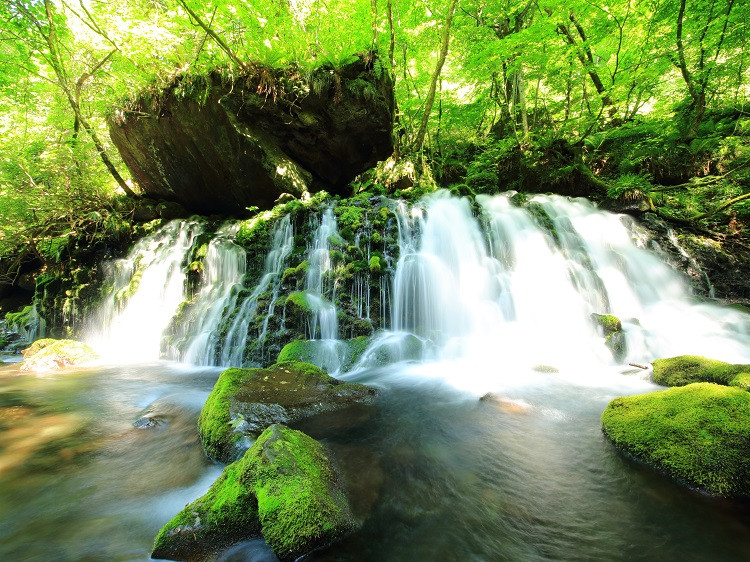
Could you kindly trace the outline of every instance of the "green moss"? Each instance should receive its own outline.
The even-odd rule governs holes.
[[[66,367],[80,365],[94,361],[98,358],[96,352],[85,343],[73,340],[63,339],[61,340],[39,340],[24,353],[24,360],[20,368],[21,371],[47,371],[60,369]]]
[[[26,349],[23,351],[24,357],[30,357],[46,347],[52,344],[59,340],[51,338],[43,338],[35,341]]]
[[[326,374],[314,365],[303,362],[281,362],[265,369],[253,368],[248,369],[230,368],[221,373],[199,416],[198,425],[201,441],[208,455],[217,460],[228,462],[237,458],[246,440],[255,436],[271,424],[279,422],[290,423],[318,413],[345,408],[354,403],[369,403],[377,393],[373,389],[356,383],[344,383]]]
[[[689,485],[719,496],[748,496],[750,492],[750,460],[747,455],[750,445],[750,394],[742,390],[709,383],[695,383],[683,387],[634,396],[618,398],[610,402],[602,417],[604,432],[617,448]]]
[[[248,464],[247,476],[257,494],[259,515],[265,540],[282,560],[293,560],[305,553],[330,543],[354,529],[355,525],[345,497],[336,484],[336,477],[321,444],[301,432],[292,430],[280,425],[275,425],[268,428],[259,438],[242,460]]]
[[[750,365],[742,364],[731,364],[720,361],[699,356],[684,355],[672,358],[657,359],[653,361],[653,381],[664,386],[682,386],[696,382],[711,382],[724,385],[736,386],[747,389],[750,381]]]
[[[163,527],[155,539],[152,558],[181,559],[192,560],[243,539],[260,535],[260,521],[258,517],[257,500],[253,489],[241,483],[240,479],[246,467],[241,460],[227,466],[205,495],[188,505]]]
[[[376,256],[371,256],[369,263],[369,269],[371,273],[376,275],[381,274],[384,268],[382,261],[380,257]]]
[[[33,315],[33,306],[30,305],[17,312],[6,314],[5,319],[10,329],[15,330],[23,330],[30,325]]]
[[[285,312],[288,318],[293,321],[292,324],[296,323],[298,326],[302,326],[311,313],[311,307],[308,300],[307,293],[303,291],[296,291],[289,294],[286,299],[284,304],[285,308]]]
[[[156,538],[152,558],[198,559],[234,542],[262,534],[277,556],[283,560],[293,560],[306,553],[329,544],[354,529],[353,518],[345,496],[337,484],[337,478],[321,444],[304,434],[281,425],[272,425],[262,433],[241,459],[229,465],[204,496],[187,506],[162,529]]]
[[[594,320],[595,324],[601,328],[605,337],[613,333],[622,331],[621,321],[615,315],[609,315],[591,314],[591,318]]]
[[[318,359],[321,355],[321,347],[327,346],[327,343],[320,340],[296,340],[285,345],[280,352],[277,358],[277,363],[293,361],[318,364]],[[341,340],[338,342],[341,354],[341,369],[347,371],[356,363],[367,348],[371,339],[365,336],[361,336],[347,340]]]
[[[309,263],[306,259],[299,264],[295,267],[291,267],[286,269],[283,273],[282,278],[282,282],[287,283],[291,281],[291,280],[300,281],[304,280],[309,267]]]
[[[260,369],[250,369],[230,368],[221,373],[199,416],[198,425],[202,444],[208,456],[215,459],[229,459],[233,457],[234,450],[242,438],[242,434],[234,432],[230,424],[230,401],[232,397],[245,382],[251,380]]]

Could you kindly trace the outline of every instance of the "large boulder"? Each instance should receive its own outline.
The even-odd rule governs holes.
[[[86,344],[78,341],[65,339],[61,340],[44,339],[35,341],[28,349],[22,351],[24,359],[20,367],[20,371],[50,372],[68,367],[78,366],[93,362],[99,358],[96,352]]]
[[[347,196],[348,183],[356,176],[390,155],[393,149],[392,131],[395,106],[392,77],[374,56],[363,56],[339,68],[321,67],[306,76],[297,68],[279,70],[253,64],[247,73],[231,80],[217,72],[201,77],[181,76],[169,87],[154,95],[146,91],[128,109],[117,112],[109,121],[111,138],[138,184],[149,196],[178,202],[194,212],[243,213],[247,207],[269,208],[285,192],[299,197],[304,193],[323,189]]]
[[[618,449],[654,468],[664,472],[676,480],[713,495],[747,497],[750,492],[750,394],[744,390],[708,383],[696,383],[641,395],[617,398],[611,401],[602,416],[604,433]]]
[[[152,558],[182,560],[200,560],[239,541],[262,535],[275,554],[282,560],[293,560],[315,549],[329,545],[354,529],[355,522],[345,495],[339,485],[336,474],[321,444],[304,434],[281,425],[273,425],[264,431],[242,458],[228,466],[206,494],[186,507],[164,526],[156,538]]]
[[[731,364],[700,356],[683,355],[678,357],[657,359],[653,361],[653,381],[658,384],[666,386],[682,386],[696,382],[709,382],[731,386],[735,386],[748,390],[750,386],[750,365],[744,364]]]
[[[231,368],[224,371],[219,377],[201,412],[199,419],[199,432],[203,446],[209,456],[223,462],[231,462],[240,456],[248,446],[249,441],[269,426],[276,423],[292,424],[314,415],[346,409],[358,405],[372,403],[377,393],[374,388],[354,383],[346,383],[329,376],[313,365],[299,362],[285,362],[266,368]]]

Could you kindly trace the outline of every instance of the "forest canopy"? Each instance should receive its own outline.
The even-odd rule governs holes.
[[[396,78],[398,154],[443,183],[465,182],[474,193],[496,184],[504,166],[528,157],[542,162],[561,141],[581,154],[600,154],[587,165],[614,197],[662,192],[663,186],[687,184],[695,176],[728,176],[721,193],[698,192],[702,202],[681,201],[692,214],[710,209],[714,198],[743,198],[747,189],[748,123],[750,11],[745,0],[498,0],[326,0],[109,0],[7,0],[0,5],[0,255],[15,252],[37,242],[84,229],[113,232],[122,227],[121,197],[138,192],[107,136],[106,119],[144,89],[159,89],[180,76],[186,89],[191,79],[216,68],[230,77],[242,72],[249,63],[309,70],[322,65],[341,66],[360,53],[375,52]],[[694,169],[672,174],[663,158],[670,150],[675,160],[694,159]],[[611,155],[601,156],[616,140],[631,147],[618,153],[616,169],[608,170]]]

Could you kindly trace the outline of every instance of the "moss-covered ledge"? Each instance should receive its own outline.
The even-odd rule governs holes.
[[[709,382],[742,388],[746,390],[750,389],[750,364],[732,364],[700,356],[683,355],[678,357],[658,359],[653,361],[653,380],[658,384],[666,386],[682,386],[696,382]]]
[[[750,393],[740,389],[708,383],[695,383],[651,393],[613,399],[602,415],[603,432],[619,450],[687,485],[717,496],[750,497]]]
[[[238,458],[249,445],[249,441],[273,423],[291,424],[317,414],[345,409],[356,404],[372,404],[377,394],[376,389],[359,384],[343,382],[328,375],[312,364],[297,362],[284,362],[264,369],[256,368],[229,368],[220,375],[199,416],[199,431],[202,443],[208,456],[223,462],[230,462]]]
[[[162,528],[155,541],[152,557],[182,560],[201,560],[239,541],[262,535],[276,555],[283,561],[294,560],[311,551],[328,545],[355,529],[356,525],[345,495],[339,485],[337,476],[321,444],[303,433],[275,424],[266,429],[241,459],[229,465],[205,495],[187,506]]]

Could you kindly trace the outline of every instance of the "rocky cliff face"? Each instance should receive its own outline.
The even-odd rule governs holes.
[[[325,189],[331,193],[347,195],[348,183],[356,176],[391,154],[394,107],[393,82],[389,73],[373,57],[360,57],[357,61],[339,68],[321,67],[304,77],[299,70],[275,70],[256,66],[246,75],[228,81],[218,73],[196,79],[181,78],[154,97],[144,93],[130,111],[116,113],[109,122],[110,134],[123,159],[141,188],[152,197],[179,202],[192,212],[242,214],[250,205],[269,209],[283,192],[297,196]]]

